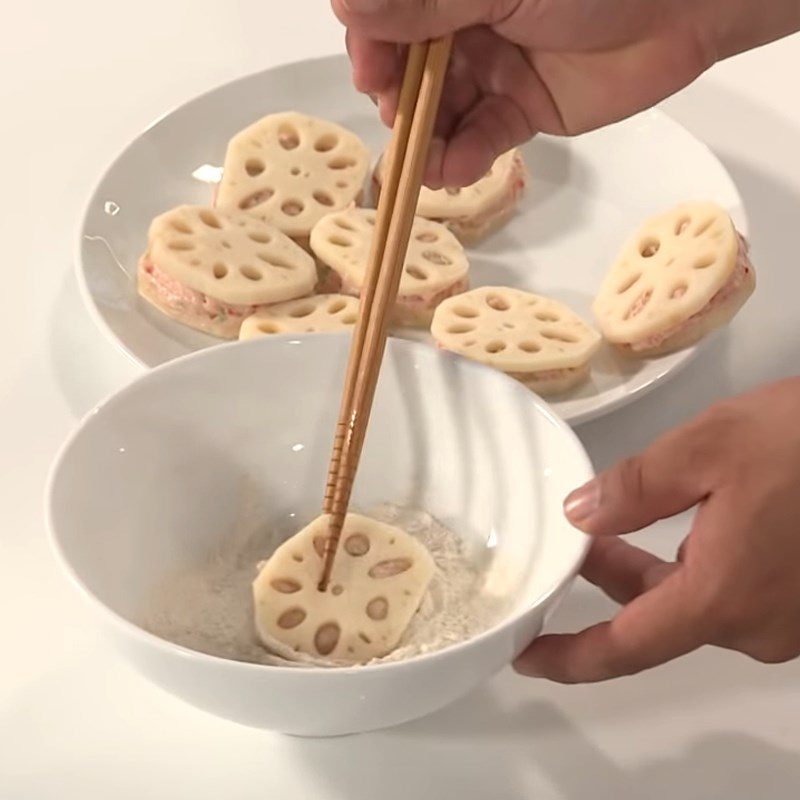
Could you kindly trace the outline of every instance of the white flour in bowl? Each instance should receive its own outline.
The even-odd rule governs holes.
[[[204,563],[170,576],[158,586],[139,623],[146,630],[164,639],[193,650],[233,660],[281,666],[317,666],[325,663],[293,653],[295,660],[288,661],[276,652],[270,652],[260,643],[255,631],[251,584],[257,573],[257,566],[295,531],[266,530],[255,521],[265,517],[251,504],[246,505],[234,532]],[[420,540],[430,552],[436,565],[436,571],[420,608],[394,651],[373,663],[397,661],[432,652],[475,636],[500,621],[508,609],[510,600],[487,596],[482,590],[482,572],[467,555],[460,539],[426,513],[384,504],[366,514],[372,518],[399,527]]]

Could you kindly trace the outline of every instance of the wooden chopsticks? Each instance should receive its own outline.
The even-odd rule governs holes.
[[[361,297],[360,314],[353,333],[339,415],[323,501],[323,513],[331,515],[319,590],[326,592],[339,542],[365,437],[387,336],[389,318],[397,295],[448,63],[452,46],[452,36],[428,43],[414,44],[410,48],[387,158],[385,177],[382,185],[365,284]]]

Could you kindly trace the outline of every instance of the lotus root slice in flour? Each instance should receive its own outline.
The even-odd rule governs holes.
[[[328,516],[320,517],[279,547],[262,568],[253,585],[256,627],[260,637],[268,649],[276,644],[282,653],[299,652],[329,663],[360,664],[385,655],[394,649],[420,605],[435,570],[433,559],[422,544],[398,528],[355,514],[348,514],[335,560],[328,590],[322,594],[317,588],[322,573],[324,548],[328,532]]]

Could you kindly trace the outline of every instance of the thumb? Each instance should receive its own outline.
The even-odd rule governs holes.
[[[702,423],[693,423],[664,436],[642,453],[620,462],[568,496],[564,504],[565,515],[574,526],[591,535],[601,536],[625,534],[641,529],[652,523],[689,509],[708,496],[713,486],[712,478],[717,449],[712,437],[706,436]]]
[[[379,41],[404,42],[420,41],[445,35],[473,25],[494,23],[509,13],[509,7],[514,5],[506,0],[440,0],[436,2],[429,0],[332,0],[332,6],[335,14],[344,25],[362,35]]]

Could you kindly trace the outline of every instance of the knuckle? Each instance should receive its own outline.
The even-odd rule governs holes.
[[[706,453],[727,450],[733,433],[740,430],[746,416],[733,402],[720,402],[712,406],[695,420],[694,428],[696,453],[701,456]]]
[[[643,462],[642,458],[638,454],[624,459],[619,463],[616,471],[618,480],[624,496],[634,502],[642,501],[645,492]]]
[[[690,565],[683,567],[688,577],[687,585],[691,587],[691,605],[695,624],[702,638],[707,642],[727,647],[730,643],[741,639],[743,629],[750,629],[752,612],[749,605],[736,600],[739,594],[726,575],[705,570],[701,572]]]

